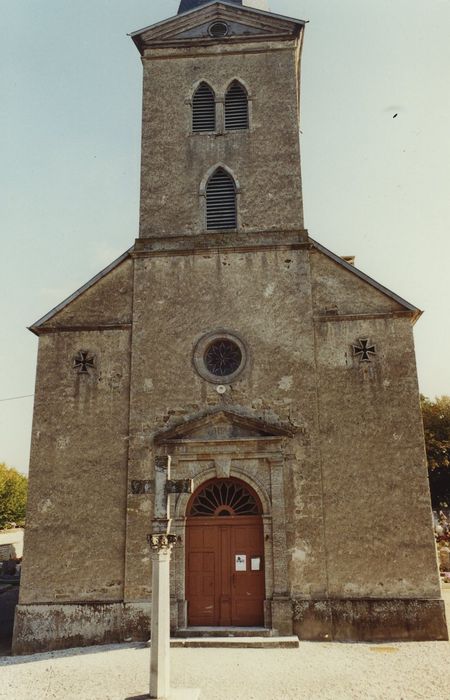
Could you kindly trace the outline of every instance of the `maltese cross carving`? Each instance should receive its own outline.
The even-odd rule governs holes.
[[[89,373],[89,369],[94,368],[94,357],[89,355],[91,354],[87,351],[80,350],[76,356],[73,361],[73,368],[78,370],[78,373]]]
[[[368,338],[359,338],[357,346],[356,344],[352,346],[353,350],[353,355],[359,358],[361,362],[370,362],[372,357],[376,355],[376,346],[370,344]]]

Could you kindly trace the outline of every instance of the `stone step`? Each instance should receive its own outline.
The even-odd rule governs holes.
[[[192,626],[194,627],[183,628],[176,631],[176,637],[182,638],[215,637],[270,637],[274,636],[274,632],[271,628],[257,627],[239,627],[235,626],[223,627],[208,627]]]
[[[254,648],[258,649],[269,648],[299,648],[299,640],[297,636],[275,637],[268,637],[246,636],[242,637],[234,636],[229,636],[225,637],[199,637],[177,638],[171,639],[171,648]]]

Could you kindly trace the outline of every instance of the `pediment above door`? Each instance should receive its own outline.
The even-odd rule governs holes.
[[[188,420],[177,426],[162,432],[155,436],[155,444],[161,444],[183,441],[200,442],[209,441],[262,440],[287,437],[292,437],[296,431],[293,427],[277,423],[271,423],[257,417],[242,414],[229,410],[217,410]]]

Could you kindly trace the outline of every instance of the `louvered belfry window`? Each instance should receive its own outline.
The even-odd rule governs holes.
[[[216,115],[215,96],[213,91],[207,83],[202,82],[197,89],[193,97],[192,108],[192,127],[194,132],[209,131],[215,131],[216,125]]]
[[[225,130],[237,130],[248,129],[249,125],[248,102],[247,92],[244,88],[238,81],[234,81],[228,88],[225,98]]]
[[[206,189],[207,229],[234,229],[237,225],[236,189],[234,179],[222,168],[218,168],[210,178],[207,184]]]

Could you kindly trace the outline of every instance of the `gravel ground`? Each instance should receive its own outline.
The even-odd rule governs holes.
[[[302,642],[299,649],[175,649],[171,651],[173,687],[201,687],[201,700],[411,700],[415,699],[442,700],[450,697],[450,642],[371,644],[309,643]],[[125,644],[72,650],[22,657],[5,657],[0,660],[0,698],[11,700],[133,700],[148,693],[149,649],[139,644]]]
[[[172,686],[177,687],[200,687],[202,700],[325,700],[375,699],[380,700],[410,700],[414,699],[441,700],[449,697],[448,661],[450,657],[450,644],[446,642],[431,642],[384,645],[317,643],[302,643],[299,649],[271,650],[235,649],[172,649]],[[20,658],[3,658],[0,665],[0,698],[19,700],[46,700],[51,698],[61,700],[127,700],[148,693],[148,670],[149,650],[140,645],[131,644],[52,653]]]

